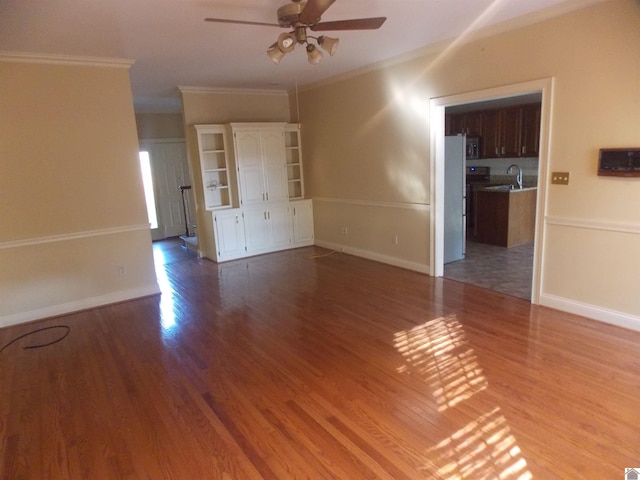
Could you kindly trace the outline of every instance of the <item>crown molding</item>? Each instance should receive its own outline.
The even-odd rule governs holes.
[[[608,0],[569,0],[563,3],[475,30],[466,32],[459,36],[435,42],[429,45],[383,60],[366,65],[354,70],[299,87],[298,91],[303,92],[334,84],[369,73],[386,69],[418,59],[437,55],[450,48],[466,44],[536,24],[569,14],[575,11],[584,9],[600,3],[606,2]],[[296,93],[292,89],[291,94]]]
[[[134,64],[135,60],[84,56],[76,56],[52,54],[43,54],[23,52],[6,52],[0,51],[0,62],[28,63],[37,64],[76,66],[106,67],[111,68],[124,68],[128,69]]]
[[[272,95],[276,96],[289,95],[286,90],[253,89],[247,88],[230,88],[208,87],[182,86],[178,86],[180,93],[210,94],[216,94],[235,95],[239,94],[248,95]]]

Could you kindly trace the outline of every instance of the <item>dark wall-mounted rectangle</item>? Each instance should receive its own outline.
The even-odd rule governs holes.
[[[640,177],[640,148],[614,148],[612,149],[601,149],[599,154],[598,175],[605,176]]]

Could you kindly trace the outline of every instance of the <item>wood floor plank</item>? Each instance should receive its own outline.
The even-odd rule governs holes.
[[[0,349],[23,333],[60,324],[71,329],[67,337],[48,346],[29,350],[23,347],[57,340],[63,330],[51,329],[17,341],[0,352],[0,479],[250,479],[511,479],[622,478],[625,469],[640,463],[640,334],[531,304],[523,300],[450,280],[434,278],[355,257],[311,247],[218,264],[198,259],[169,242],[153,247],[168,252],[157,273],[164,294],[0,330]]]

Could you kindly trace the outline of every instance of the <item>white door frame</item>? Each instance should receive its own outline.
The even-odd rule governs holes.
[[[444,226],[444,154],[445,108],[452,106],[542,92],[542,100],[538,178],[538,190],[536,210],[536,224],[534,246],[534,256],[531,303],[538,304],[541,290],[542,264],[545,237],[544,232],[546,212],[549,156],[551,136],[551,116],[553,93],[553,77],[466,93],[430,99],[430,203],[431,207],[430,224],[430,255],[429,274],[440,278],[443,274]]]
[[[167,213],[164,209],[159,200],[160,196],[160,192],[157,183],[156,172],[157,164],[154,164],[152,153],[154,146],[162,144],[184,144],[186,152],[186,140],[183,138],[164,138],[162,139],[139,139],[139,150],[144,151],[148,151],[150,155],[152,175],[154,176],[154,193],[156,200],[156,207],[158,218],[159,227],[155,233],[152,229],[152,236],[153,240],[160,240],[167,237],[166,226],[166,219]],[[188,197],[187,208],[189,218],[194,218],[192,210],[193,201]],[[190,165],[187,158],[185,158],[189,179],[189,183],[192,184],[192,178]],[[184,195],[190,195],[188,189]]]

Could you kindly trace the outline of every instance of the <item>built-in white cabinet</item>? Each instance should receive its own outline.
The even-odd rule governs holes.
[[[213,213],[213,218],[217,258],[216,261],[221,261],[230,260],[246,256],[245,226],[244,225],[243,213],[241,209],[229,209]]]
[[[291,200],[304,198],[304,186],[302,164],[302,157],[300,133],[300,128],[299,124],[287,124],[284,128],[285,155],[286,159],[288,197]]]
[[[314,232],[313,217],[312,200],[298,200],[290,202],[290,209],[293,231],[293,244],[296,246],[301,246],[312,245],[314,242]]]
[[[245,232],[247,252],[253,254],[279,250],[291,247],[293,234],[288,202],[276,202],[269,205],[268,208],[252,207],[244,209]]]
[[[235,157],[240,187],[240,204],[246,206],[289,200],[288,191],[287,172],[283,124],[268,125],[252,124],[231,124],[231,130],[233,134],[235,151]]]
[[[224,125],[195,125],[197,136],[205,208],[210,211],[232,207],[232,197],[229,167],[227,157],[227,145]]]
[[[196,125],[206,209],[212,211],[213,218],[216,261],[223,261],[300,246],[314,245],[312,200],[304,200],[304,189],[300,129],[298,124],[274,123],[232,123],[225,125]]]

